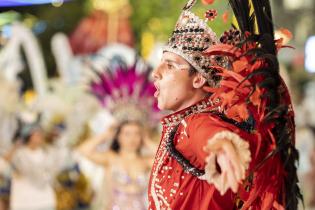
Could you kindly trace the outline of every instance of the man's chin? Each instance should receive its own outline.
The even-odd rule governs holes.
[[[161,104],[159,102],[157,106],[159,109],[159,110],[163,110],[161,111],[165,110],[163,105],[159,105]]]
[[[169,112],[173,112],[174,110],[173,109],[169,107],[164,104],[158,104],[158,108],[162,111],[166,111],[166,113]]]
[[[158,100],[158,102],[157,106],[160,110],[164,111],[167,110],[167,106],[166,108],[165,104]]]

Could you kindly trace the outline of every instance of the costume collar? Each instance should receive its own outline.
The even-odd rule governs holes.
[[[218,109],[220,109],[219,104],[219,100],[212,101],[210,98],[205,98],[207,99],[204,99],[191,106],[179,111],[173,113],[162,118],[161,122],[164,128],[165,127],[172,127],[178,125],[183,119],[189,115],[202,112],[212,107],[218,106]]]

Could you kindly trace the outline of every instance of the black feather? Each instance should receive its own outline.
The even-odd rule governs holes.
[[[252,0],[253,8],[254,6],[255,15],[258,27],[259,33],[260,34],[268,34],[272,36],[272,41],[274,38],[274,32],[272,18],[271,8],[269,0]]]
[[[229,0],[229,4],[230,4],[232,8],[238,23],[240,31],[244,33],[245,31],[249,32],[253,34],[255,31],[255,20],[254,15],[251,15],[250,12],[250,5],[249,0]]]
[[[276,53],[276,47],[274,41],[274,28],[272,18],[271,8],[269,0],[252,0],[253,8],[254,6],[254,11],[258,27],[259,33],[262,37],[266,37],[264,38],[268,40],[265,42],[259,42],[262,44],[262,48],[264,48],[270,53],[275,55]]]
[[[245,80],[241,82],[240,85],[246,80],[255,81],[260,81],[253,84],[252,90],[255,90],[256,86],[264,89],[267,91],[260,97],[268,103],[265,112],[265,116],[261,123],[267,127],[271,124],[273,125],[272,132],[276,140],[277,147],[275,152],[270,156],[279,155],[281,159],[287,175],[284,179],[285,185],[285,197],[280,199],[286,204],[285,209],[293,210],[297,209],[299,199],[303,201],[302,195],[298,186],[297,170],[296,165],[298,161],[298,153],[294,145],[295,140],[294,123],[294,117],[289,114],[289,104],[288,100],[283,92],[283,84],[279,72],[279,65],[277,57],[277,50],[274,38],[274,28],[272,18],[271,8],[269,0],[229,0],[243,38],[236,46],[243,49],[253,44],[257,47],[247,50],[242,56],[250,57],[252,65],[258,60],[264,61],[265,65],[246,76]],[[245,32],[250,32],[250,35],[245,36]],[[251,10],[251,2],[253,6],[253,10]],[[257,31],[256,25],[257,22]]]

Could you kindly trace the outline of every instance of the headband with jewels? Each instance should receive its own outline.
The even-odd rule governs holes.
[[[174,30],[167,44],[164,48],[164,52],[165,51],[171,52],[181,56],[187,61],[199,72],[207,79],[209,85],[213,87],[217,86],[220,80],[216,70],[211,68],[211,66],[216,65],[226,67],[228,64],[227,60],[220,56],[209,56],[202,53],[209,47],[216,44],[220,41],[217,37],[215,33],[207,24],[208,21],[214,20],[217,15],[216,10],[211,9],[206,12],[204,20],[200,18],[189,10],[196,4],[196,0],[189,0],[185,6],[178,20]]]

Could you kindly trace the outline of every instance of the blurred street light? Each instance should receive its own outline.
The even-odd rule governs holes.
[[[313,3],[313,0],[284,0],[284,5],[286,9],[290,10],[294,10],[299,9],[312,7]]]
[[[306,70],[310,72],[315,73],[315,36],[312,36],[307,40],[305,48],[305,66]]]

